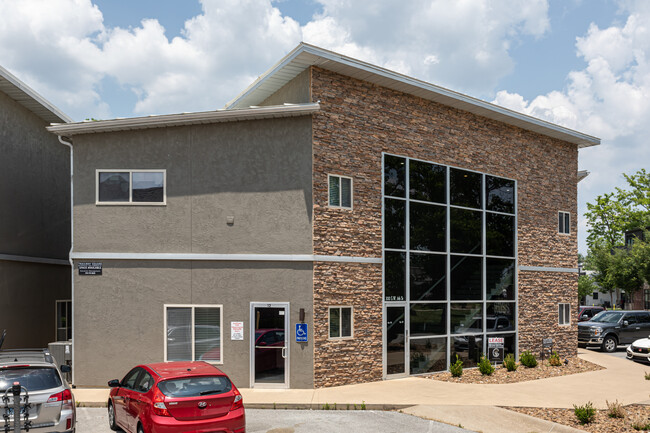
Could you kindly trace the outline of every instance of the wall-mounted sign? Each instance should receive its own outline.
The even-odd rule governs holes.
[[[308,342],[308,325],[305,323],[297,323],[296,326],[296,342],[304,343],[302,342]]]
[[[553,346],[553,339],[551,338],[546,338],[542,340],[543,348],[549,348]]]
[[[78,267],[79,275],[102,275],[102,262],[79,262]]]
[[[231,322],[231,340],[243,340],[244,338],[244,322],[239,321],[237,322]]]
[[[504,356],[504,337],[489,337],[488,340],[488,360],[491,362],[503,362]]]

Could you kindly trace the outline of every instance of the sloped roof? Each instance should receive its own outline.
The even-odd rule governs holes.
[[[296,48],[261,76],[246,89],[225,106],[229,109],[256,106],[278,90],[310,66],[317,66],[338,73],[416,96],[518,127],[576,144],[580,147],[599,145],[601,139],[536,118],[414,78],[352,58],[305,43],[300,43]]]
[[[72,119],[8,71],[4,68],[0,66],[0,91],[1,91],[48,123],[72,122]]]

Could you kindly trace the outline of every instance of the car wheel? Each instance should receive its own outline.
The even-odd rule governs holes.
[[[141,424],[138,424],[137,429],[137,433],[144,433],[144,432],[143,428]]]
[[[603,341],[602,346],[602,350],[606,352],[611,353],[615,352],[617,348],[617,342],[614,336],[607,336]]]
[[[108,413],[109,427],[111,430],[118,431],[119,429],[116,423],[115,417],[115,413],[113,405],[110,401],[108,407]]]

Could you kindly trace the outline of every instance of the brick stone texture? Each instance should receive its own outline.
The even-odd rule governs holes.
[[[381,297],[382,293],[381,278],[382,269],[380,264],[356,264],[318,263],[314,266],[314,382],[317,387],[342,385],[382,380],[382,312]],[[329,306],[351,306],[353,311],[353,339],[329,339]]]
[[[512,126],[440,104],[342,75],[317,67],[311,67],[311,92],[313,101],[320,101],[321,111],[313,115],[313,232],[314,254],[371,257],[382,257],[381,212],[382,152],[405,156],[515,179],[518,183],[518,257],[520,266],[535,266],[577,268],[577,169],[578,151],[576,145]],[[552,336],[558,343],[557,348],[563,354],[575,353],[577,342],[576,326],[557,328],[557,302],[571,302],[571,311],[577,314],[577,276],[563,273],[519,272],[519,302],[520,350],[533,349],[540,336]],[[356,342],[340,343],[341,347],[357,347],[366,353],[357,357],[355,369],[370,372],[361,376],[351,375],[345,369],[338,373],[333,367],[340,364],[341,351],[329,350],[334,345],[318,335],[315,339],[316,386],[366,381],[381,378],[381,325],[377,322],[377,332],[354,333]],[[342,264],[328,264],[328,273],[346,275],[336,283],[350,285],[345,292],[349,300],[363,295],[365,307],[381,315],[381,266],[375,266],[353,275],[355,268]],[[353,177],[353,210],[328,208],[328,173]],[[344,287],[332,287],[319,281],[322,274],[319,264],[319,272],[315,272],[314,294],[315,324],[323,323],[327,303],[335,300],[329,292],[339,293]],[[558,211],[571,212],[571,235],[558,234]],[[318,369],[330,365],[333,371],[327,373]]]

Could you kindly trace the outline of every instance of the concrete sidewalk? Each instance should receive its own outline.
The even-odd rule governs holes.
[[[650,404],[650,382],[644,379],[645,370],[650,372],[650,367],[602,353],[580,349],[578,354],[581,358],[606,368],[598,371],[526,382],[493,385],[449,383],[415,377],[362,384],[320,389],[240,389],[247,407],[286,408],[321,408],[327,403],[331,408],[336,402],[337,408],[360,408],[363,404],[368,409],[401,409],[406,412],[456,425],[461,424],[466,428],[494,433],[521,431],[514,429],[521,427],[525,433],[539,431],[569,432],[575,429],[563,430],[556,424],[546,422],[495,407],[504,406],[568,408],[591,401],[597,408],[606,408],[606,401],[616,400],[625,405],[635,403]],[[109,389],[78,389],[74,390],[75,397],[80,404],[96,406],[106,404]],[[491,428],[489,419],[497,423]],[[509,425],[510,430],[497,429]],[[470,422],[476,422],[481,425],[475,426]]]

